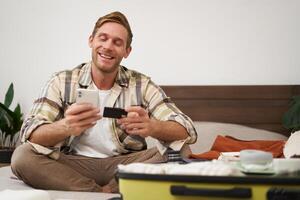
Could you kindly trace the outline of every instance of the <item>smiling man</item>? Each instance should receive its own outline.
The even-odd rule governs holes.
[[[92,62],[84,63],[71,70],[55,73],[46,84],[25,120],[21,130],[22,138],[22,144],[15,150],[11,164],[14,174],[28,184],[36,188],[54,190],[65,190],[103,192],[118,192],[118,186],[114,177],[118,164],[126,164],[137,162],[157,163],[166,161],[166,155],[155,147],[147,149],[145,138],[150,137],[157,139],[160,143],[160,149],[167,149],[174,141],[180,148],[186,144],[196,142],[197,134],[190,118],[181,112],[164,93],[161,88],[151,81],[149,77],[133,70],[128,69],[120,64],[123,58],[127,58],[131,52],[132,32],[126,17],[121,12],[114,12],[99,18],[89,39],[89,45],[92,51]],[[95,107],[87,103],[76,103],[76,92],[78,88],[92,89],[98,92],[100,101],[99,106]],[[107,118],[102,116],[103,108],[107,106],[126,109],[127,115],[120,119]]]

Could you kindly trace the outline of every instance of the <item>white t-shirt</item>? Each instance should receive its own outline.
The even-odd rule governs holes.
[[[80,137],[78,142],[75,146],[74,149],[76,154],[91,157],[100,158],[104,158],[119,154],[115,151],[117,150],[116,146],[112,141],[113,132],[112,131],[110,127],[110,125],[111,121],[107,118],[103,118],[99,120],[98,120],[95,126],[85,131]],[[103,110],[106,104],[108,98],[111,92],[111,90],[98,90],[99,92],[99,101],[100,113],[103,113]]]

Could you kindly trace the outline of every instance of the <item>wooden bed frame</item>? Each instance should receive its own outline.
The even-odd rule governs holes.
[[[249,86],[243,86],[161,86],[165,92],[185,114],[191,117],[192,120],[197,121],[205,121],[229,123],[240,124],[261,129],[277,132],[289,137],[290,131],[282,126],[282,119],[283,115],[288,109],[290,101],[292,96],[300,94],[300,85],[279,85],[267,86],[263,85]]]

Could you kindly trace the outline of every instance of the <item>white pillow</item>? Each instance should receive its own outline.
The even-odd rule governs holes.
[[[194,124],[198,134],[198,138],[196,143],[191,145],[190,146],[193,153],[202,153],[210,150],[217,135],[221,135],[225,136],[226,135],[234,137],[238,139],[245,140],[287,140],[287,137],[278,133],[260,129],[250,127],[242,125],[226,123],[210,122],[203,122],[195,121]]]
[[[290,158],[294,156],[300,156],[300,151],[299,147],[300,141],[300,131],[299,131],[292,133],[290,137],[288,139],[286,143],[283,151],[285,158]]]

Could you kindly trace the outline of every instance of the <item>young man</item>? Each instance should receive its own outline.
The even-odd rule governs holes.
[[[67,70],[54,74],[43,89],[39,98],[35,100],[34,105],[23,125],[21,131],[23,144],[15,150],[11,164],[14,174],[28,184],[36,188],[58,190],[117,192],[118,186],[114,178],[116,170],[118,164],[126,164],[134,162],[141,162],[154,163],[166,161],[166,156],[161,154],[156,148],[148,149],[144,138],[150,136],[158,140],[163,147],[167,147],[174,142],[181,141],[181,145],[196,142],[197,134],[191,120],[178,109],[158,86],[153,83],[149,77],[120,65],[123,58],[127,58],[131,51],[132,32],[125,16],[119,12],[113,12],[98,19],[89,40],[89,45],[92,50],[92,61],[78,66],[72,70]],[[80,104],[76,103],[76,88],[96,89],[99,93],[100,103],[99,108],[87,103]],[[105,118],[100,114],[105,106],[125,108],[128,113],[125,117],[118,119]]]

